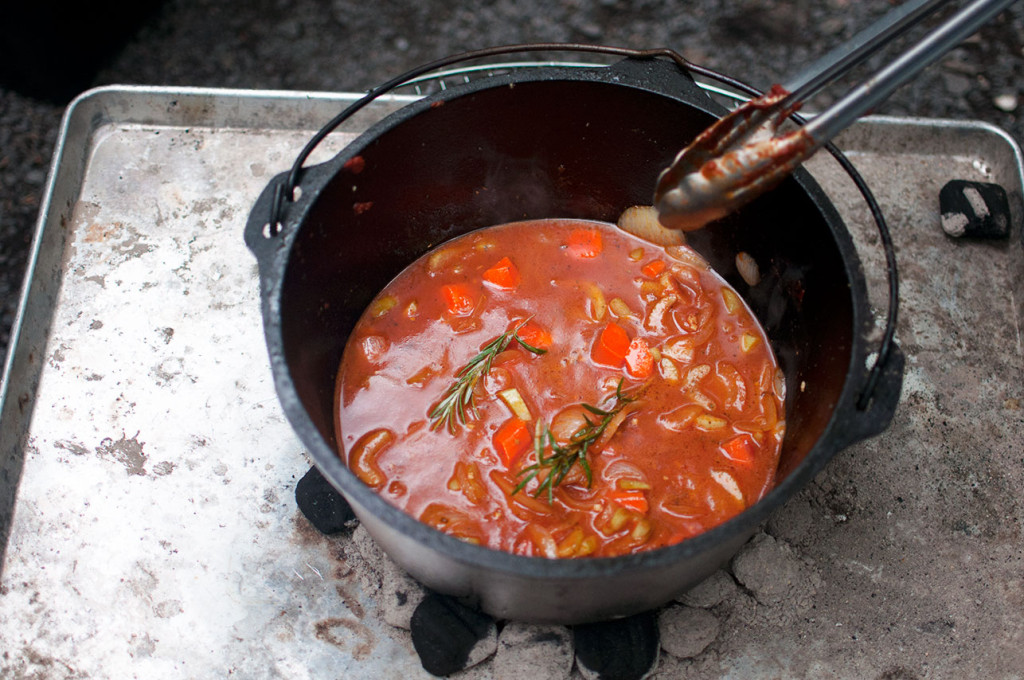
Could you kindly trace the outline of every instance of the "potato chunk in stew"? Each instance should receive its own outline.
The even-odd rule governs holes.
[[[550,558],[620,555],[675,544],[727,520],[761,498],[773,485],[785,424],[783,406],[785,384],[765,334],[740,296],[685,245],[656,246],[602,223],[573,220],[539,220],[490,227],[456,238],[414,262],[382,291],[351,332],[338,373],[336,415],[342,458],[362,481],[413,517],[463,540],[512,553]]]

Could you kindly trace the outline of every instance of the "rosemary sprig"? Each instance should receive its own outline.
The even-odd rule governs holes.
[[[512,491],[513,495],[522,489],[543,470],[549,471],[533,494],[535,498],[546,492],[549,503],[553,502],[554,488],[561,484],[575,464],[579,464],[585,472],[588,488],[592,482],[592,473],[588,459],[589,450],[601,437],[613,419],[629,404],[637,400],[636,391],[628,394],[622,391],[623,382],[620,378],[616,388],[613,405],[607,409],[602,409],[583,402],[582,407],[600,419],[594,420],[584,416],[586,423],[573,433],[565,445],[559,445],[549,427],[538,419],[535,429],[534,450],[537,462],[523,468],[519,473],[523,478]],[[549,447],[551,455],[544,455]]]
[[[444,425],[454,435],[457,430],[457,424],[465,425],[467,421],[467,411],[475,417],[474,388],[479,379],[489,372],[494,358],[506,349],[514,340],[529,352],[540,355],[547,351],[533,346],[518,337],[518,331],[530,320],[528,318],[509,330],[493,339],[481,348],[480,352],[456,373],[455,380],[446,390],[441,399],[428,414],[432,430]]]

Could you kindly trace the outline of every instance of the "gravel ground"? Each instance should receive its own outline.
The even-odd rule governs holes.
[[[102,84],[146,84],[340,91],[361,91],[411,67],[456,52],[498,44],[521,42],[590,42],[636,47],[670,46],[693,61],[734,74],[762,87],[781,79],[889,9],[892,0],[701,0],[684,4],[644,0],[563,0],[547,3],[501,0],[491,3],[451,3],[432,0],[417,3],[296,0],[263,0],[256,2],[201,0],[166,0],[81,89]],[[880,111],[893,114],[982,120],[994,123],[1021,140],[1024,130],[1019,113],[1024,70],[1024,5],[1017,4],[887,102]],[[28,249],[64,104],[35,99],[0,85],[0,351],[6,349]]]

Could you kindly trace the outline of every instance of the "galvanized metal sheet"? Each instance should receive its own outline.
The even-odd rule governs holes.
[[[380,559],[364,541],[319,536],[297,511],[291,494],[310,464],[277,405],[263,342],[255,264],[240,238],[249,207],[272,175],[286,168],[315,128],[354,96],[115,87],[90,93],[69,111],[35,245],[33,264],[0,400],[1,525],[8,533],[0,585],[0,667],[5,677],[425,678],[406,631],[388,625],[381,614]],[[890,432],[845,453],[770,522],[768,530],[803,580],[777,601],[761,596],[750,582],[715,606],[723,628],[711,652],[692,662],[664,657],[663,673],[690,671],[695,677],[797,675],[840,669],[868,675],[909,655],[950,655],[956,646],[927,632],[951,629],[1012,662],[1024,632],[1021,616],[1021,480],[1022,289],[1020,156],[1013,142],[988,126],[873,118],[841,138],[871,183],[891,220],[905,277],[900,337],[909,359],[904,399]],[[1016,224],[1010,244],[960,244],[938,229],[937,190],[953,177],[1000,182],[1010,191]],[[877,239],[852,188],[826,158],[811,165],[869,254]],[[381,104],[330,139],[325,155],[401,101]],[[864,260],[875,291],[885,284],[877,250]],[[488,679],[494,670],[485,662],[463,676]]]

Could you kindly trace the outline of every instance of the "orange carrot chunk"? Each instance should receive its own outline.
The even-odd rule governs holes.
[[[574,229],[569,236],[567,245],[569,253],[580,258],[594,258],[600,255],[603,250],[603,240],[600,231],[593,229]]]
[[[468,286],[464,284],[455,283],[442,286],[441,292],[448,314],[455,316],[465,316],[471,314],[475,306],[475,298],[473,290]]]
[[[602,330],[592,348],[591,357],[595,363],[619,369],[624,363],[630,344],[630,339],[626,331],[614,322],[610,322]]]
[[[515,461],[527,448],[531,444],[532,438],[526,422],[516,417],[512,417],[501,425],[493,436],[493,443],[496,450],[504,462],[509,469]]]
[[[742,434],[724,443],[721,447],[724,454],[729,458],[734,461],[745,464],[753,464],[755,460],[758,449],[758,445],[754,441],[750,435]]]
[[[621,506],[641,514],[647,514],[649,507],[649,503],[643,491],[639,490],[614,490],[607,495],[611,501]]]
[[[519,271],[512,261],[508,257],[504,257],[493,266],[483,273],[483,279],[495,287],[507,290],[513,290],[518,287],[521,279]]]
[[[540,325],[532,321],[527,321],[517,332],[518,337],[527,344],[537,349],[546,350],[550,348],[553,343],[553,339],[549,331]]]
[[[635,338],[629,345],[624,359],[627,372],[631,377],[638,379],[643,379],[650,376],[653,370],[654,364],[653,357],[651,353],[647,342],[640,338]]]
[[[641,268],[641,272],[646,276],[654,278],[661,274],[666,268],[666,263],[662,260],[659,259],[650,261]]]

